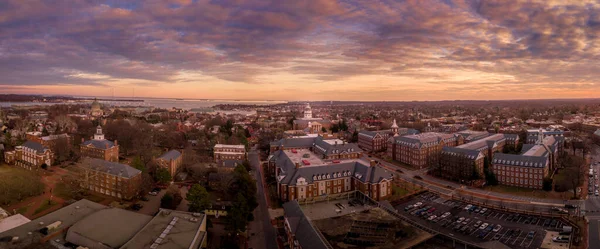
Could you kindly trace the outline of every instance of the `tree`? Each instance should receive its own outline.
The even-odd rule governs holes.
[[[543,188],[541,188],[545,191],[551,191],[552,189],[552,185],[553,179],[549,177],[544,177],[543,182]]]
[[[484,160],[484,172],[486,180],[486,184],[489,185],[493,186],[498,185],[498,181],[495,175],[489,165],[489,161],[487,157]]]
[[[45,163],[44,162],[41,166],[42,169],[46,170],[48,167],[49,166]]]
[[[165,193],[161,199],[160,206],[162,208],[173,209],[177,208],[175,207],[177,206],[173,207],[174,197],[169,193]]]
[[[240,233],[245,231],[248,223],[248,219],[251,213],[249,207],[247,206],[246,199],[242,193],[238,193],[232,205],[231,209],[226,218],[226,229],[234,234]]]
[[[163,184],[169,183],[172,179],[172,177],[170,173],[166,168],[160,167],[156,170],[155,179],[156,181]]]
[[[354,131],[350,140],[351,143],[355,143],[358,142],[358,131]]]
[[[321,131],[324,133],[328,132],[326,131],[328,130],[324,127],[322,127]]]
[[[134,156],[131,166],[143,172],[147,172],[147,170],[145,166],[140,157],[141,156],[136,156],[135,158]]]
[[[476,165],[473,165],[472,169],[471,180],[476,180],[480,179],[480,176],[478,171]]]
[[[202,186],[198,184],[194,184],[187,193],[186,195],[186,199],[189,203],[188,211],[191,212],[201,212],[205,210],[210,206],[210,202],[209,195],[206,189]]]

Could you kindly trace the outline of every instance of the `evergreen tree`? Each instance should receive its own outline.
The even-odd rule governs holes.
[[[194,184],[190,189],[186,195],[186,200],[189,202],[188,207],[188,211],[191,212],[201,212],[205,210],[210,206],[210,202],[209,195],[206,189],[200,185],[198,184]]]

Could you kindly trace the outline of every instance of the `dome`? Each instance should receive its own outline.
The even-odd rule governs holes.
[[[101,107],[99,102],[95,99],[94,100],[91,105],[92,110],[99,110]]]

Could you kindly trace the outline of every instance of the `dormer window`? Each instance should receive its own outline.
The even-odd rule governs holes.
[[[327,179],[330,179],[331,178],[329,173],[328,175],[327,173]]]

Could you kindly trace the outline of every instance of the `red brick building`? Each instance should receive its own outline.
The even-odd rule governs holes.
[[[78,165],[79,171],[79,176],[81,187],[97,193],[121,199],[131,199],[137,195],[141,189],[142,173],[141,171],[127,165],[103,160],[95,158],[86,158]]]
[[[389,139],[388,142],[387,154],[389,158],[417,168],[423,168],[437,165],[443,147],[454,147],[463,144],[464,140],[462,136],[458,135],[433,132],[428,132],[420,134],[394,137]]]
[[[174,178],[176,174],[179,170],[182,164],[183,160],[183,158],[182,153],[177,150],[172,150],[168,152],[167,152],[156,159],[156,163],[157,163],[159,167],[166,168],[169,172],[173,178]]]
[[[96,158],[108,161],[114,162],[118,162],[119,154],[119,146],[116,140],[113,142],[105,139],[105,137],[100,126],[98,126],[95,134],[92,140],[82,141],[80,148],[80,152],[82,157],[87,157]]]
[[[16,146],[14,151],[6,152],[4,153],[6,164],[13,164],[28,170],[37,170],[45,164],[49,168],[54,162],[54,153],[47,147],[37,142],[30,141],[26,141],[22,146]]]
[[[242,160],[246,159],[246,150],[244,145],[232,145],[220,144],[216,144],[214,147],[213,151],[215,162],[219,162],[223,160]]]

